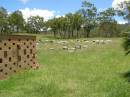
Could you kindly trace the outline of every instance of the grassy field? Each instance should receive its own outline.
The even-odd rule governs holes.
[[[112,39],[112,43],[99,45],[92,45],[85,49],[80,50],[71,53],[63,50],[58,46],[54,44],[50,43],[46,44],[39,43],[37,49],[37,58],[39,65],[40,63],[40,68],[37,70],[33,70],[22,72],[18,74],[16,74],[5,80],[1,81],[0,82],[0,97],[130,97],[130,56],[124,56],[124,52],[122,46],[121,47],[122,39],[114,38],[116,39]],[[38,39],[44,40],[46,38],[38,37]],[[53,50],[48,49],[51,48],[57,48]]]

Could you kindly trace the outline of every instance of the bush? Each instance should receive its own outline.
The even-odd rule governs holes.
[[[128,34],[124,41],[123,46],[126,52],[126,54],[127,56],[130,52],[130,34]]]

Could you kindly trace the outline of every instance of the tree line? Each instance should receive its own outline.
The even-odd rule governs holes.
[[[44,18],[39,16],[32,16],[30,17],[25,21],[23,17],[22,12],[18,10],[10,14],[9,15],[7,11],[5,8],[1,7],[0,8],[0,34],[3,35],[17,33],[21,32],[28,33],[37,33],[35,34],[44,33],[48,33],[58,38],[77,38],[86,37],[84,38],[91,37],[115,37],[122,36],[122,32],[129,28],[129,26],[127,23],[125,26],[117,23],[116,19],[115,21],[115,16],[117,15],[122,16],[128,19],[129,18],[129,14],[124,12],[120,12],[111,8],[109,8],[105,10],[99,12],[94,4],[91,3],[86,0],[83,0],[82,3],[81,8],[74,13],[69,13],[64,16],[62,16],[58,18],[55,17],[47,21],[44,21]],[[47,29],[50,28],[49,30]]]

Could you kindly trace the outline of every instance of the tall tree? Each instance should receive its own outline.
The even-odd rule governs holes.
[[[21,11],[17,10],[19,11],[16,11],[10,14],[8,18],[9,23],[10,27],[10,30],[13,32],[19,32],[23,30],[25,22]]]
[[[3,34],[7,34],[8,30],[8,26],[7,15],[8,15],[6,9],[2,7],[0,7],[0,33]]]
[[[68,32],[71,32],[73,38],[74,37],[76,37],[77,38],[81,36],[80,33],[81,26],[83,22],[83,19],[81,15],[82,14],[76,13],[72,14],[67,14],[66,17],[68,17],[68,21],[69,19],[68,23],[70,28],[68,29],[72,30]],[[75,32],[75,36],[74,35]]]
[[[83,20],[82,21],[82,16],[80,14],[76,13],[72,14],[73,13],[69,13],[67,14],[63,17],[55,18],[48,21],[47,24],[50,24],[51,27],[53,32],[54,32],[54,36],[57,37],[55,36],[60,36],[62,38],[72,38],[81,36],[79,32],[80,32],[81,25]]]
[[[124,19],[128,21],[129,25],[130,23],[130,1],[128,0],[127,1],[121,2],[118,6],[118,8],[116,8],[116,12],[117,11],[119,16],[123,16]]]
[[[128,22],[128,25],[130,25],[130,1],[125,1],[121,3],[118,8],[120,8],[116,10],[119,12],[119,16],[123,16],[125,20],[129,21]],[[127,36],[124,41],[123,46],[126,52],[126,56],[127,55],[130,53],[130,33],[127,33]]]
[[[110,37],[114,36],[115,32],[117,35],[118,30],[117,27],[117,23],[114,17],[116,14],[115,15],[115,10],[113,8],[110,8],[106,9],[106,10],[99,13],[98,17],[99,29],[101,33],[101,35],[102,35],[106,37]]]
[[[55,38],[57,34],[57,29],[55,23],[56,25],[56,18],[54,18],[49,20],[48,20],[45,25],[49,28],[50,26],[51,29],[51,33],[52,31]]]
[[[32,16],[28,18],[26,26],[26,30],[30,33],[40,33],[38,32],[43,31],[44,25],[44,18],[39,16]]]
[[[84,0],[82,3],[82,5],[81,9],[77,12],[81,14],[84,19],[84,22],[82,26],[84,28],[85,32],[85,37],[89,37],[90,35],[90,31],[94,28],[96,23],[97,9],[94,5],[95,4],[92,4],[86,0]]]

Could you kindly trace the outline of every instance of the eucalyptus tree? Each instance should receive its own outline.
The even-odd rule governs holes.
[[[65,15],[66,21],[66,26],[65,27],[68,33],[68,38],[73,38],[74,36],[74,29],[73,22],[74,22],[73,18],[73,14],[71,13],[69,13]]]
[[[83,27],[85,31],[84,35],[86,36],[84,37],[89,37],[90,35],[90,31],[94,28],[96,23],[97,9],[94,4],[92,4],[86,0],[82,1],[82,6],[80,10],[77,12],[81,14],[84,19],[84,23],[82,24],[82,28]]]
[[[61,35],[59,36],[63,36],[61,34],[61,27],[60,22],[60,18],[54,18],[50,20],[51,24],[50,22],[51,25],[50,25],[54,34],[55,37]]]
[[[66,17],[62,17],[58,18],[58,25],[59,33],[62,39],[63,38],[68,38],[69,34],[69,29],[68,31],[69,25],[70,23],[68,21]]]
[[[130,1],[128,0],[124,1],[123,1],[119,4],[118,5],[117,9],[116,7],[115,9],[120,17],[121,15],[130,25]]]
[[[2,7],[0,7],[0,33],[3,34],[7,34],[8,30],[8,22],[7,18],[8,14],[6,9]]]
[[[113,8],[109,8],[105,10],[101,12],[100,12],[97,19],[98,19],[99,27],[99,29],[101,33],[100,34],[106,37],[111,37],[115,35],[113,34],[117,34],[118,31],[117,26],[117,22],[114,17],[116,14],[114,9]]]
[[[126,20],[127,20],[129,26],[130,24],[130,1],[128,0],[126,1],[125,1],[120,4],[119,5],[117,9],[115,9],[119,12],[119,16],[124,16],[122,17]],[[123,45],[126,52],[126,54],[127,56],[130,52],[130,31],[128,30],[127,36],[124,41]]]
[[[42,31],[43,31],[44,25],[44,18],[39,16],[32,16],[27,19],[26,28],[27,32],[32,33],[38,33]]]
[[[51,30],[53,33],[54,37],[56,37],[58,33],[58,25],[57,18],[52,18],[54,19],[51,19],[46,22],[46,26],[51,28],[53,30]]]
[[[18,10],[14,12],[9,15],[8,18],[9,23],[10,31],[15,32],[19,32],[23,31],[24,27],[25,21],[24,19],[21,11]]]
[[[54,18],[48,21],[48,24],[50,24],[52,29],[54,33],[54,36],[58,35],[62,38],[71,38],[78,37],[79,36],[79,32],[81,27],[82,22],[82,18],[80,14],[76,13],[72,14],[73,13],[69,13],[64,16],[65,17]]]
[[[72,38],[81,36],[80,33],[81,26],[83,22],[83,20],[82,16],[78,13],[73,13],[75,14],[70,13],[66,15],[67,20],[68,24],[67,22],[68,26],[68,28],[67,26],[68,30],[69,34],[68,32],[69,38],[72,37]]]
[[[46,24],[47,24],[47,26],[52,28],[52,32],[54,33],[54,37],[58,37],[56,36],[60,37],[59,36],[62,38],[66,38],[67,26],[67,19],[64,17],[58,17],[60,18],[55,18],[48,20]]]

